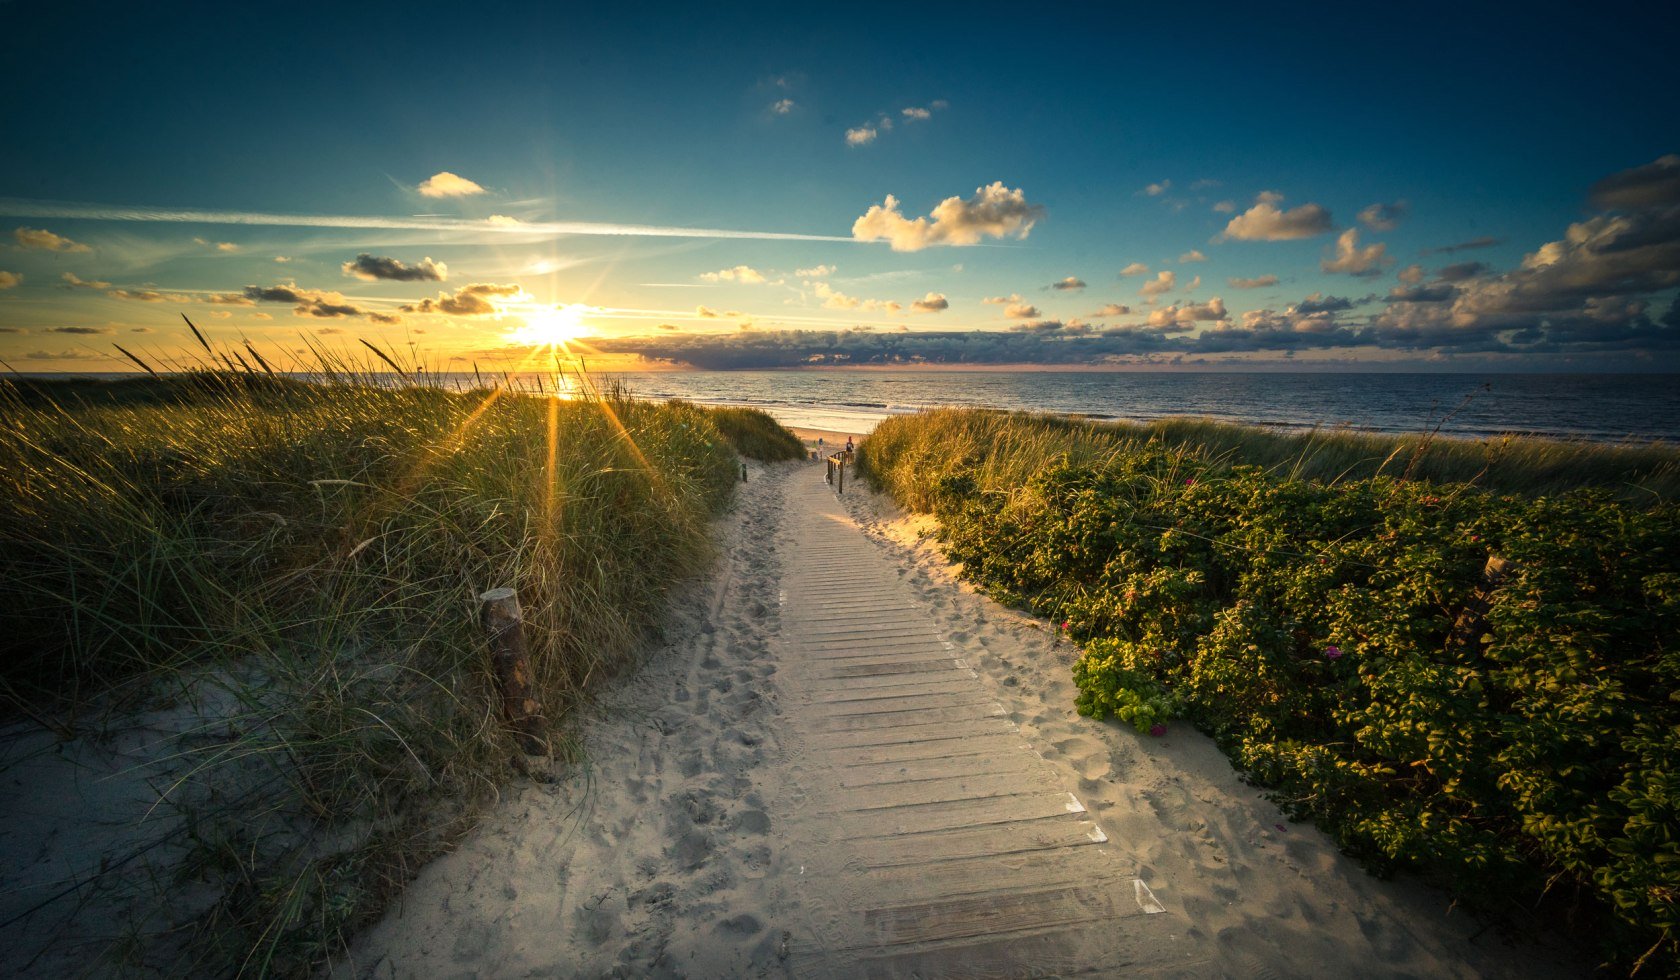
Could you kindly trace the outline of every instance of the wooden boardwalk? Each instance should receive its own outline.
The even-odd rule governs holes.
[[[1111,841],[1060,776],[1020,734],[958,649],[944,640],[895,567],[847,516],[832,490],[815,477],[790,485],[787,518],[793,522],[782,597],[782,707],[798,748],[795,772],[807,826],[809,860],[800,869],[800,887],[814,933],[796,941],[790,959],[795,975],[821,977],[1195,976],[1183,917],[1163,908],[1127,858],[1125,842]]]

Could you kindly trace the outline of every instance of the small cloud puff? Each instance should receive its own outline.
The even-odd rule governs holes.
[[[1277,285],[1279,281],[1277,275],[1267,274],[1253,278],[1244,278],[1232,277],[1227,280],[1229,285],[1234,288],[1245,289],[1262,288]]]
[[[790,98],[783,98],[772,103],[769,108],[771,113],[781,116],[785,116],[791,114],[797,107],[796,102]]]
[[[1121,304],[1109,303],[1090,315],[1091,318],[1096,318],[1126,315],[1131,312],[1131,308]]]
[[[1083,289],[1088,286],[1084,281],[1072,276],[1070,276],[1051,284],[1051,288],[1057,290],[1074,290]]]
[[[1151,299],[1172,290],[1176,287],[1176,272],[1169,270],[1163,270],[1157,274],[1155,279],[1147,282],[1139,289],[1140,294]]]
[[[23,277],[19,274],[3,270],[0,270],[0,290],[4,290],[13,288],[17,286],[23,281]]]
[[[699,278],[708,282],[734,281],[746,284],[760,284],[766,282],[766,276],[754,269],[745,265],[739,265],[734,267],[700,274]]]
[[[463,197],[486,193],[485,188],[473,181],[448,171],[441,171],[419,184],[417,189],[423,197],[432,198]]]
[[[1372,231],[1390,231],[1396,228],[1409,211],[1409,205],[1404,199],[1391,204],[1377,203],[1372,204],[1356,213],[1359,221]]]
[[[967,200],[953,196],[944,200],[926,217],[906,219],[900,211],[900,202],[892,195],[887,196],[883,204],[873,206],[853,223],[852,235],[859,241],[887,240],[894,251],[916,251],[934,245],[963,246],[977,244],[984,238],[1025,238],[1043,212],[1042,206],[1028,203],[1022,190],[1007,188],[999,181],[980,188]]]
[[[813,267],[796,269],[796,275],[802,278],[823,278],[833,274],[836,270],[836,266],[825,264],[820,264]]]
[[[1139,262],[1132,262],[1122,269],[1118,274],[1122,277],[1127,277],[1147,274],[1150,270],[1146,264]]]
[[[1359,277],[1378,276],[1384,267],[1393,261],[1386,257],[1386,244],[1376,243],[1362,248],[1358,246],[1359,231],[1350,227],[1337,238],[1333,256],[1325,258],[1320,265],[1321,271],[1328,273],[1344,273]]]
[[[1266,191],[1258,195],[1254,206],[1232,219],[1217,240],[1225,239],[1275,241],[1308,238],[1327,232],[1332,228],[1330,211],[1315,203],[1308,203],[1284,211],[1277,206],[1283,197],[1275,192]]]
[[[875,127],[865,125],[845,130],[845,140],[848,146],[861,146],[869,144],[876,140],[879,134]]]
[[[1179,256],[1179,263],[1185,263],[1200,262],[1207,261],[1205,254],[1198,250],[1193,249]]]
[[[91,251],[90,247],[44,229],[35,229],[19,226],[14,232],[14,238],[21,249],[70,253],[86,253]]]
[[[911,307],[914,312],[935,313],[948,309],[949,303],[945,295],[936,293],[930,291],[921,299],[912,302]]]

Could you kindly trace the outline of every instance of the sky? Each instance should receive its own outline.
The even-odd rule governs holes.
[[[739,5],[389,4],[0,3],[0,361],[19,371],[117,371],[193,363],[199,350],[182,314],[216,344],[247,344],[281,367],[306,367],[316,350],[363,350],[362,340],[440,371],[540,366],[560,346],[602,369],[858,367],[1609,371],[1680,371],[1680,109],[1667,68],[1680,16],[1646,3],[1374,6],[955,4]]]

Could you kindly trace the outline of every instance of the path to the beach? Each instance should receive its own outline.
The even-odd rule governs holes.
[[[1001,608],[957,583],[923,531],[857,486],[839,500],[814,465],[756,468],[721,532],[724,555],[714,581],[676,604],[667,645],[608,690],[580,730],[586,761],[557,784],[520,786],[459,849],[427,868],[382,921],[356,942],[339,976],[991,977],[1576,976],[1585,968],[1575,955],[1509,943],[1422,886],[1371,879],[1311,826],[1292,824],[1235,775],[1210,741],[1182,725],[1156,740],[1072,712],[1071,647],[1037,621]]]

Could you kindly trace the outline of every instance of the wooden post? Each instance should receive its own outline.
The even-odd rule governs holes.
[[[744,462],[740,462],[740,470],[741,480],[743,483],[747,482],[748,474],[747,466]]]
[[[1446,646],[1449,652],[1470,652],[1479,650],[1486,627],[1486,618],[1493,594],[1505,581],[1512,569],[1511,563],[1499,557],[1490,556],[1483,570],[1483,582],[1474,589],[1462,608],[1448,637]]]
[[[542,709],[535,696],[534,685],[523,632],[522,612],[514,589],[503,587],[481,593],[483,625],[490,638],[492,662],[500,692],[504,718],[522,752],[527,755],[546,756],[549,752]]]

